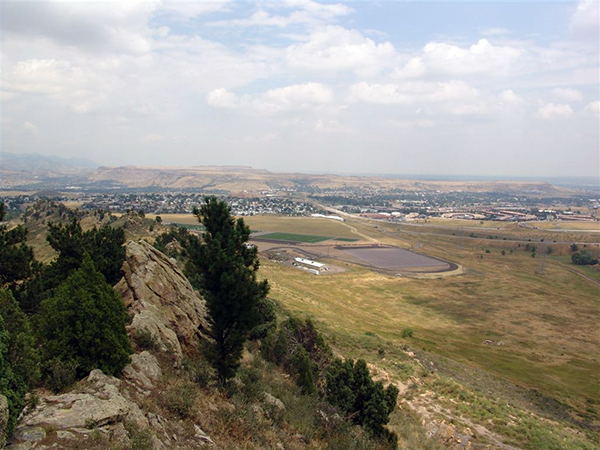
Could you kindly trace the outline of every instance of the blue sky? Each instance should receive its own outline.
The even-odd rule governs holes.
[[[246,165],[276,171],[349,172],[505,176],[598,176],[599,167],[599,1],[561,2],[325,2],[288,0],[283,2],[171,2],[154,0],[141,2],[2,2],[2,150],[19,153],[33,152],[90,158],[106,165]]]

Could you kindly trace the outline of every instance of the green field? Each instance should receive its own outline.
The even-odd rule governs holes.
[[[283,241],[287,241],[309,243],[316,243],[321,242],[332,239],[334,238],[330,237],[310,235],[305,235],[279,232],[271,233],[259,236],[260,238],[267,239]]]

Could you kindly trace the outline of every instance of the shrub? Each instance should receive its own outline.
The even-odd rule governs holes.
[[[143,328],[145,329],[136,330],[133,337],[136,344],[141,350],[157,350],[159,347],[157,338],[149,329]]]
[[[594,259],[592,255],[588,250],[584,250],[584,251],[573,253],[571,256],[572,263],[576,265],[593,265],[598,264],[598,259]]]
[[[48,361],[44,364],[46,376],[46,387],[56,393],[58,393],[70,386],[77,380],[77,364],[73,361],[64,361],[54,357],[52,360]]]
[[[264,358],[282,366],[289,372],[296,376],[298,385],[307,393],[314,392],[314,388],[309,387],[309,380],[312,379],[314,385],[319,385],[320,380],[323,379],[332,356],[331,350],[317,330],[313,322],[309,319],[304,320],[292,317],[282,323],[279,330],[275,333],[270,333],[264,341],[261,350]]]
[[[402,338],[412,338],[414,333],[412,329],[410,328],[404,328],[402,332]]]
[[[384,389],[381,382],[375,383],[371,378],[365,360],[354,361],[350,359],[343,361],[339,359],[335,359],[330,366],[327,374],[326,395],[329,402],[333,405],[338,407],[355,423],[363,426],[374,436],[392,444],[397,441],[397,437],[383,426],[388,423],[390,413],[394,410],[398,394],[398,390],[395,386],[391,385]]]
[[[211,379],[214,379],[216,375],[213,369],[208,362],[204,359],[199,357],[192,359],[186,357],[183,361],[183,366],[188,372],[190,380],[197,384],[201,387],[206,387],[210,383]]]
[[[43,344],[41,350],[45,360],[49,361],[56,358],[62,361],[76,363],[77,375],[81,379],[93,369],[97,368],[109,375],[117,375],[130,360],[129,355],[132,351],[125,328],[127,317],[125,308],[120,298],[106,281],[101,273],[96,270],[90,257],[86,254],[81,268],[77,270],[62,284],[57,288],[54,296],[43,301],[38,322],[39,341]],[[46,370],[46,376],[51,374]]]
[[[314,369],[312,366],[308,352],[303,347],[299,347],[298,351],[292,356],[291,363],[297,373],[296,383],[300,387],[303,394],[314,394],[316,391]]]
[[[189,417],[196,398],[197,393],[193,384],[187,383],[175,385],[167,389],[162,395],[161,401],[166,408],[180,417],[185,418]]]
[[[130,450],[150,450],[153,448],[152,441],[152,436],[149,430],[145,429],[140,429],[140,427],[133,423],[126,423],[125,427],[128,433],[130,440]]]

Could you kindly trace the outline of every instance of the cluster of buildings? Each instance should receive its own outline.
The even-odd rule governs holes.
[[[104,193],[90,195],[80,199],[83,203],[82,209],[101,210],[106,210],[114,212],[123,212],[129,210],[143,211],[152,214],[186,214],[191,213],[194,207],[198,207],[203,201],[205,195],[193,193],[165,193],[113,194]],[[269,196],[254,198],[237,198],[225,197],[234,215],[243,216],[274,214],[292,216],[303,216],[317,211],[310,203],[294,201],[284,197]]]

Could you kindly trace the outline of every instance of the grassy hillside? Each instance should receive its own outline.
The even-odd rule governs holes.
[[[572,271],[572,267],[559,259],[533,257],[516,243],[449,238],[399,231],[398,227],[349,223],[357,231],[379,241],[404,246],[419,246],[419,251],[459,263],[464,266],[464,273],[455,276],[397,277],[379,274],[348,264],[344,273],[317,277],[274,262],[264,261],[260,272],[271,281],[273,297],[292,311],[312,316],[330,330],[330,336],[344,354],[361,354],[371,335],[377,336],[391,348],[408,347],[427,356],[442,375],[460,376],[461,384],[484,390],[490,401],[496,395],[507,396],[511,391],[525,409],[538,408],[539,414],[598,425],[600,398],[600,344],[597,333],[597,324],[600,320],[600,305],[598,285]],[[323,232],[317,227],[303,229],[314,234]],[[477,416],[482,413],[469,409],[463,414]],[[405,337],[407,328],[413,331],[411,338]],[[389,369],[394,371],[394,364],[388,360]],[[370,355],[377,358],[377,347]],[[506,428],[500,434],[510,434]],[[477,378],[489,380],[480,383]]]

